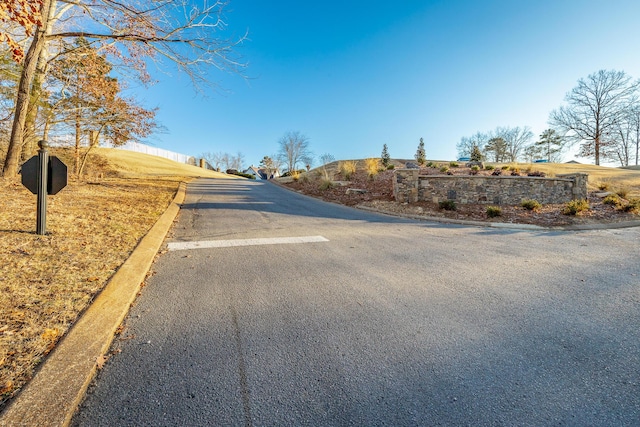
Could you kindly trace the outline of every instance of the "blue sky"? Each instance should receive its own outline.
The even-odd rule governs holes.
[[[546,128],[550,111],[562,105],[565,94],[575,86],[578,80],[601,69],[623,70],[635,78],[640,77],[640,32],[637,22],[640,17],[640,3],[636,0],[572,0],[426,1],[402,0],[394,2],[350,0],[340,2],[231,0],[226,17],[229,25],[226,35],[249,33],[249,39],[238,51],[249,65],[245,72],[249,79],[213,71],[209,78],[219,84],[221,90],[196,93],[185,76],[156,73],[159,83],[147,89],[137,88],[137,97],[148,107],[159,107],[158,119],[168,130],[150,140],[151,145],[196,156],[204,152],[244,153],[246,166],[278,152],[278,139],[290,129],[307,135],[316,158],[328,152],[338,159],[378,157],[385,142],[393,158],[413,158],[419,141],[423,136],[428,159],[447,160],[457,158],[456,145],[461,137],[503,126],[529,126],[536,137]]]

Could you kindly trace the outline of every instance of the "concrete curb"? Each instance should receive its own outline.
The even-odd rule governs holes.
[[[432,222],[470,226],[519,230],[538,231],[581,231],[640,227],[640,221],[630,221],[607,223],[580,224],[565,226],[553,226],[547,227],[530,224],[474,221],[470,220],[462,220],[447,218],[404,214],[363,206],[356,206],[357,209],[393,216],[418,220]]]
[[[141,240],[130,256],[113,276],[99,295],[46,359],[34,377],[13,400],[0,416],[0,426],[67,426],[83,398],[87,388],[96,373],[99,359],[104,356],[109,349],[116,331],[129,311],[131,304],[135,299],[157,253],[179,210],[186,194],[186,184],[182,182],[173,201],[150,230]]]

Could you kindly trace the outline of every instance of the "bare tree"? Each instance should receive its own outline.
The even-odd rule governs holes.
[[[551,112],[549,123],[564,134],[565,138],[571,143],[580,143],[580,155],[586,157],[593,157],[596,165],[600,164],[601,155],[606,152],[606,146],[614,142],[616,135],[616,127],[623,121],[625,113],[634,101],[639,82],[632,82],[631,77],[622,71],[608,70],[600,70],[584,79],[580,79],[577,86],[570,91],[565,97],[567,105]]]
[[[506,144],[505,156],[507,161],[516,162],[522,153],[523,150],[531,140],[533,138],[533,134],[528,126],[521,127],[498,127],[494,132],[495,137],[502,138]]]
[[[631,129],[631,143],[633,144],[633,148],[636,167],[639,163],[640,149],[640,104],[635,103],[628,113],[627,120]]]
[[[604,154],[608,158],[615,161],[619,161],[622,167],[629,166],[635,148],[636,165],[637,163],[637,140],[640,129],[637,122],[637,108],[633,108],[628,111],[624,119],[616,124],[615,131],[611,143],[607,144]]]
[[[19,156],[24,142],[25,125],[30,101],[36,74],[46,72],[45,67],[37,67],[42,58],[47,56],[47,46],[52,40],[68,39],[82,37],[124,64],[137,70],[143,81],[149,82],[150,78],[146,70],[147,64],[155,59],[159,61],[169,60],[190,77],[196,86],[207,83],[207,70],[212,67],[237,73],[244,66],[234,54],[235,47],[243,41],[244,37],[233,40],[219,38],[219,33],[226,25],[223,19],[224,1],[203,2],[199,5],[189,0],[161,0],[149,2],[140,0],[42,0],[38,22],[24,60],[16,101],[11,137],[3,169],[3,176],[16,176]]]
[[[491,136],[485,133],[479,132],[470,137],[462,137],[460,141],[456,146],[458,153],[459,157],[469,157],[476,146],[480,151],[484,151],[484,148]]]
[[[235,169],[241,172],[243,167],[244,159],[244,155],[240,152],[239,152],[234,156],[230,156],[230,164],[232,169]]]
[[[300,163],[305,164],[312,164],[312,154],[309,147],[310,143],[308,137],[298,131],[289,131],[278,141],[279,147],[279,156],[282,161],[287,167],[289,172],[296,170],[297,165]]]

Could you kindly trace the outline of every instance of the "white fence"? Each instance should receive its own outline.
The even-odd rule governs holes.
[[[181,163],[196,165],[196,160],[194,157],[151,146],[135,142],[128,142],[125,144],[114,148],[120,149],[152,155],[169,159]]]

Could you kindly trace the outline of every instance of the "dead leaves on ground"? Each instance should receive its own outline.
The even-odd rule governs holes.
[[[47,236],[35,235],[36,215],[36,198],[18,182],[0,180],[0,257],[3,261],[0,265],[0,408],[31,376],[36,366],[46,356],[124,261],[170,203],[179,185],[179,181],[107,179],[97,185],[73,181],[59,195],[48,197]]]

